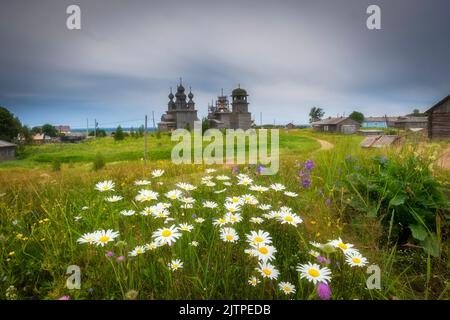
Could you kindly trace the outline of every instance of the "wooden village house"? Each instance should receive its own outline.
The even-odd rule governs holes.
[[[16,151],[17,145],[6,141],[0,140],[0,161],[3,161],[14,160],[16,155]]]
[[[329,132],[348,134],[352,134],[358,131],[361,127],[360,123],[348,117],[330,118],[332,117],[326,119],[315,122],[311,124],[314,130],[318,131]]]
[[[436,104],[425,112],[428,116],[428,137],[431,139],[446,139],[450,138],[450,95],[449,95],[443,99]]]

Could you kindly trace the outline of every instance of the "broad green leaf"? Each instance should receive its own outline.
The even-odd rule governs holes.
[[[428,235],[423,242],[423,247],[426,253],[427,253],[435,257],[438,257],[440,254],[440,250],[439,245],[434,235],[434,233],[432,236]]]
[[[412,232],[412,236],[416,239],[422,241],[424,241],[427,236],[427,232],[425,228],[421,225],[409,225],[409,229],[410,228]]]
[[[398,195],[396,196],[390,200],[389,205],[392,206],[396,206],[404,204],[406,197],[403,195]]]

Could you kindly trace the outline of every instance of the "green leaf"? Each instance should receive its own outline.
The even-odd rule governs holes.
[[[410,230],[411,228],[412,236],[416,239],[422,241],[424,241],[425,240],[427,236],[427,232],[425,228],[421,225],[409,225]]]
[[[435,257],[439,257],[440,253],[440,250],[439,245],[433,233],[432,235],[428,235],[423,242],[423,248],[425,252]]]
[[[369,209],[368,207],[367,215],[369,218],[373,218],[377,216],[378,210],[378,208],[376,207],[370,207]]]
[[[396,196],[390,200],[389,205],[390,206],[396,206],[404,204],[406,197],[403,195],[398,195]]]

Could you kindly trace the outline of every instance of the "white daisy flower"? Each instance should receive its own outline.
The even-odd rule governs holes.
[[[312,256],[314,257],[318,257],[320,254],[319,252],[314,250],[310,250],[308,253]]]
[[[220,181],[226,181],[231,179],[230,177],[223,175],[220,175],[216,176],[216,179]]]
[[[196,241],[193,241],[188,244],[191,246],[196,247],[200,244]]]
[[[262,193],[267,191],[270,189],[268,188],[263,186],[257,185],[253,185],[249,187],[249,190],[258,192]]]
[[[255,205],[259,203],[259,202],[256,198],[256,197],[250,194],[246,194],[241,197],[243,203],[251,205]]]
[[[136,201],[140,202],[144,202],[153,200],[157,200],[158,196],[158,193],[150,190],[144,189],[139,191],[137,196],[135,198]]]
[[[275,183],[275,184],[270,185],[270,188],[275,191],[281,191],[285,190],[285,186],[279,183]]]
[[[226,182],[228,181],[222,183],[224,184],[222,185],[227,186],[232,186],[232,183],[230,182]]]
[[[115,183],[110,180],[108,180],[101,182],[97,183],[95,187],[96,189],[97,190],[101,192],[112,191],[114,191],[115,185]]]
[[[204,181],[203,183],[203,181],[200,183],[208,187],[212,187],[216,186],[216,183],[215,183],[211,181]]]
[[[145,207],[140,213],[141,215],[146,216],[152,215],[154,211],[153,207]]]
[[[278,217],[278,219],[281,223],[282,224],[286,224],[286,223],[294,226],[298,226],[297,225],[302,223],[303,221],[300,217],[295,214],[291,213],[282,213],[280,217]]]
[[[289,282],[280,282],[278,285],[279,289],[286,295],[293,294],[296,292],[295,286]]]
[[[233,213],[237,212],[241,210],[240,204],[238,203],[228,203],[228,202],[224,204],[225,208],[228,212]]]
[[[179,199],[182,195],[182,191],[177,189],[169,191],[166,193],[165,192],[165,196],[170,199],[173,200]]]
[[[119,236],[119,232],[116,232],[110,229],[106,230],[100,230],[94,233],[96,234],[95,240],[95,244],[96,244],[99,246],[103,246],[110,242],[114,241],[115,238]]]
[[[145,186],[151,184],[151,182],[147,180],[138,180],[133,183],[137,186]]]
[[[135,214],[135,211],[133,210],[124,210],[120,211],[120,214],[124,216],[131,216]]]
[[[182,269],[183,267],[183,262],[180,261],[182,260],[176,259],[174,260],[172,260],[169,264],[168,262],[168,266],[171,271],[175,271],[179,269]]]
[[[277,279],[279,275],[279,272],[272,264],[268,263],[264,263],[260,262],[258,268],[255,269],[260,273],[262,277],[272,279]]]
[[[260,217],[251,217],[249,221],[256,224],[260,224],[264,222],[264,221],[265,220]]]
[[[225,242],[230,242],[234,243],[234,242],[238,241],[239,237],[235,230],[235,229],[228,227],[224,228],[223,227],[220,231],[220,235],[221,239]]]
[[[225,192],[227,189],[226,188],[224,189],[214,191],[215,194],[219,194]]]
[[[133,256],[134,257],[145,253],[146,249],[145,250],[145,246],[136,246],[130,253],[129,251],[129,256]]]
[[[257,277],[253,276],[251,276],[248,281],[248,284],[254,287],[261,282]]]
[[[80,238],[78,238],[77,242],[79,243],[83,243],[94,244],[96,240],[97,236],[97,233],[95,232],[91,232],[93,233],[87,233],[83,234]]]
[[[190,232],[195,228],[191,225],[186,223],[181,223],[183,224],[179,224],[179,229],[182,231]]]
[[[270,210],[272,206],[269,204],[262,204],[258,206],[258,208],[265,211]]]
[[[155,169],[157,170],[153,170],[152,173],[151,172],[153,178],[161,177],[164,173],[166,171],[159,169]]]
[[[212,209],[217,208],[218,204],[216,202],[212,201],[207,201],[203,202],[203,207]]]
[[[234,224],[242,221],[242,217],[241,214],[237,213],[233,213],[229,212],[225,215],[225,218],[229,223]]]
[[[106,201],[112,203],[117,202],[123,200],[123,198],[124,197],[115,195],[113,196],[112,196],[105,198]]]
[[[188,183],[184,183],[180,182],[181,183],[177,183],[176,186],[181,189],[187,191],[191,191],[197,189],[195,188],[198,188],[193,185]]]
[[[275,259],[274,255],[277,251],[276,248],[270,245],[262,244],[251,244],[252,249],[251,247],[252,256],[256,257],[261,261],[264,263],[271,260]]]
[[[84,206],[80,209],[84,211],[85,211],[89,209],[89,207],[88,206]]]
[[[272,239],[269,233],[265,231],[261,230],[257,230],[259,231],[251,231],[249,235],[248,233],[246,236],[248,244],[261,245],[270,244],[272,243]]]
[[[368,263],[366,258],[362,256],[359,252],[353,251],[350,252],[345,254],[345,259],[348,264],[352,267],[362,267],[366,265]]]
[[[240,185],[247,186],[252,184],[253,180],[248,177],[243,177],[241,180],[240,178],[237,184]]]
[[[307,264],[301,264],[297,266],[296,271],[300,272],[300,276],[301,278],[305,278],[309,281],[315,283],[313,284],[322,283],[328,283],[331,279],[331,272],[329,268],[325,267],[321,267],[317,264],[308,262]]]
[[[226,216],[225,217],[214,219],[213,218],[213,222],[212,224],[216,226],[223,226],[229,223],[229,221]]]
[[[152,251],[158,248],[159,246],[160,245],[156,242],[152,242],[150,243],[149,243],[144,246],[146,251]]]
[[[297,197],[298,195],[297,193],[293,192],[285,191],[284,194],[285,195],[289,197]]]
[[[152,236],[158,244],[158,245],[162,245],[167,244],[170,246],[174,243],[175,243],[178,238],[181,237],[181,233],[178,232],[178,228],[174,225],[171,225],[173,226],[161,228],[153,232]]]
[[[232,196],[234,197],[227,197],[225,200],[226,203],[242,205],[244,202],[242,198],[237,196]]]
[[[191,204],[195,203],[195,199],[191,197],[182,197],[181,196],[180,201],[187,205],[190,204]]]
[[[215,172],[218,170],[211,168],[209,168],[205,170],[205,173],[210,174]]]
[[[201,224],[206,220],[204,218],[198,217],[200,218],[196,218],[194,221],[197,223]]]
[[[354,247],[354,245],[349,243],[344,243],[341,238],[336,239],[338,240],[332,240],[328,243],[331,245],[336,248],[337,248],[341,249],[344,253],[348,252],[349,250],[351,251],[355,249],[350,249]]]

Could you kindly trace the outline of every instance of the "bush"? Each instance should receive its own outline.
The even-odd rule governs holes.
[[[349,192],[348,197],[348,203],[354,210],[365,213],[369,217],[379,217],[382,224],[387,234],[387,239],[402,243],[410,241],[417,243],[428,253],[434,256],[439,256],[440,252],[438,235],[441,235],[441,229],[447,228],[449,222],[448,205],[439,183],[432,174],[432,160],[416,153],[389,159],[382,157],[376,157],[366,164],[358,166],[358,170],[349,174],[346,180]]]
[[[93,170],[97,171],[103,169],[105,167],[106,163],[105,159],[101,153],[97,154],[94,160],[93,165]]]
[[[60,171],[61,169],[61,161],[58,159],[54,159],[52,162],[52,170],[55,171]]]
[[[124,132],[121,126],[119,125],[116,130],[114,137],[115,140],[117,141],[124,140],[125,136]]]

